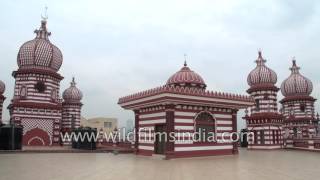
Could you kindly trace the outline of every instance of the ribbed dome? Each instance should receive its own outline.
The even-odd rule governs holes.
[[[198,74],[190,69],[185,62],[183,67],[177,72],[168,79],[166,84],[168,85],[181,86],[185,86],[196,87],[205,88],[206,86],[206,85],[202,77]]]
[[[62,64],[63,59],[61,51],[54,45],[50,42],[48,38],[51,34],[51,33],[47,31],[46,24],[46,20],[42,20],[41,22],[41,26],[39,30],[35,30],[36,35],[35,39],[28,41],[21,46],[18,54],[17,61],[18,65],[20,69],[37,68],[50,70],[56,72],[59,70]]]
[[[258,59],[256,61],[257,65],[255,69],[252,70],[249,74],[247,78],[247,81],[248,85],[252,86],[266,84],[270,84],[274,85],[277,81],[277,77],[276,73],[265,65],[266,60],[264,59],[263,59],[261,51],[259,51]]]
[[[311,81],[307,78],[300,74],[299,70],[300,68],[296,65],[296,61],[294,60],[293,59],[293,64],[291,68],[290,67],[291,73],[291,74],[287,79],[282,82],[281,87],[281,91],[284,96],[307,95],[310,95],[313,89],[313,85]]]
[[[0,80],[0,95],[2,95],[5,91],[5,86],[4,82]]]
[[[81,91],[76,87],[75,79],[73,77],[70,87],[66,89],[63,93],[63,98],[65,102],[78,103],[80,102],[83,96]]]

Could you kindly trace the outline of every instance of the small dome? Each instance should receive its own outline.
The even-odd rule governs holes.
[[[62,64],[63,59],[61,51],[54,45],[50,42],[48,38],[51,34],[51,33],[47,31],[46,24],[46,20],[42,20],[41,22],[41,26],[39,30],[35,30],[36,35],[35,39],[28,41],[21,46],[18,54],[17,59],[18,67],[21,69],[35,68],[46,69],[56,72],[59,70]]]
[[[177,72],[168,79],[166,84],[168,85],[179,86],[184,86],[195,87],[206,88],[206,85],[203,79],[200,75],[193,71],[188,67],[186,62],[185,62],[183,67]]]
[[[80,102],[83,96],[81,91],[76,87],[75,79],[73,77],[70,87],[66,89],[63,93],[63,98],[65,102],[78,103]]]
[[[5,86],[4,82],[0,80],[0,95],[2,95],[5,91]]]
[[[249,86],[253,86],[257,85],[268,84],[274,85],[277,81],[277,77],[276,73],[265,65],[266,60],[264,59],[263,59],[261,51],[259,51],[258,59],[256,61],[257,65],[255,69],[252,70],[249,74],[247,78],[247,82]]]
[[[299,69],[301,68],[296,65],[296,60],[293,60],[293,64],[291,68],[290,67],[291,73],[291,74],[287,79],[282,82],[281,87],[281,91],[284,96],[307,95],[310,95],[313,89],[313,85],[311,81],[307,78],[300,74]]]

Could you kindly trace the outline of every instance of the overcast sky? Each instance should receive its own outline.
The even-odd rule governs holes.
[[[264,56],[267,60],[267,65],[278,74],[278,87],[290,73],[288,69],[291,64],[291,58],[295,56],[303,74],[313,81],[314,87],[313,96],[319,99],[320,56],[319,52],[320,32],[320,1],[282,0],[254,1],[250,0],[216,1],[161,0],[157,1],[147,0],[115,0],[88,1],[75,0],[33,1],[1,0],[0,5],[0,79],[6,83],[7,88],[5,94],[7,98],[4,105],[6,108],[13,95],[14,80],[11,75],[12,71],[17,69],[16,58],[20,46],[25,42],[34,38],[33,31],[40,26],[41,15],[46,4],[48,8],[48,28],[52,33],[50,38],[51,42],[60,48],[64,57],[64,61],[59,73],[66,78],[61,83],[61,91],[68,87],[72,76],[76,77],[77,84],[84,94],[82,115],[87,118],[100,116],[117,117],[124,126],[126,119],[133,119],[133,113],[122,109],[116,104],[119,97],[165,84],[168,78],[182,67],[184,59],[184,52],[188,55],[187,59],[189,67],[198,73],[204,78],[209,90],[221,91],[245,94],[248,87],[246,80],[248,73],[256,66],[254,61],[257,57],[257,50],[261,48]],[[8,111],[4,108],[4,118],[9,119]],[[239,118],[238,123],[243,127],[243,120]],[[315,110],[319,110],[318,102]],[[279,99],[283,96],[279,93]]]

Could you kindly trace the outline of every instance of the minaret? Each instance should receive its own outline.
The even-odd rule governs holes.
[[[64,100],[62,104],[63,108],[62,119],[62,128],[63,132],[70,132],[75,128],[79,128],[80,126],[81,113],[81,109],[82,105],[81,100],[83,96],[82,93],[76,86],[75,78],[73,78],[69,88],[66,89],[63,93],[63,98]]]
[[[38,146],[43,145],[47,146],[54,145],[59,145],[61,116],[62,107],[61,100],[59,96],[60,86],[60,82],[63,78],[58,72],[62,64],[63,59],[62,54],[58,47],[53,44],[49,39],[50,34],[47,27],[47,17],[43,17],[40,28],[34,31],[36,35],[34,39],[26,42],[20,47],[17,57],[18,69],[12,73],[15,80],[14,93],[10,104],[8,108],[10,112],[10,121],[15,124],[23,126],[23,145],[31,145]]]
[[[3,122],[2,115],[3,107],[3,103],[6,98],[5,97],[3,94],[5,91],[5,85],[0,79],[0,126]]]
[[[246,92],[251,95],[255,101],[255,105],[251,109],[251,114],[246,113],[245,119],[247,124],[248,131],[254,135],[254,138],[249,141],[248,149],[273,149],[282,148],[282,131],[281,127],[282,123],[282,116],[278,113],[277,102],[277,93],[280,89],[275,85],[277,81],[277,77],[276,73],[265,65],[266,61],[262,56],[261,50],[259,51],[257,60],[255,61],[257,65],[255,69],[250,72],[247,78],[247,82],[250,87]]]
[[[281,91],[284,97],[280,102],[282,104],[283,114],[285,118],[284,125],[285,132],[287,132],[285,138],[290,141],[290,139],[295,138],[310,138],[315,137],[318,126],[319,119],[317,117],[315,113],[314,102],[317,100],[310,95],[313,89],[313,85],[311,81],[307,78],[302,75],[299,71],[300,67],[297,66],[295,58],[292,61],[292,67],[290,68],[291,74],[287,79],[282,82],[281,87]]]

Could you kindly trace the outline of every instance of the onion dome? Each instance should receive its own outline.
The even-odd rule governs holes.
[[[58,47],[51,43],[48,38],[51,34],[52,33],[47,31],[46,23],[47,23],[46,19],[41,20],[41,25],[40,29],[33,31],[36,33],[36,37],[32,40],[26,42],[21,46],[17,57],[17,61],[19,69],[30,69],[34,68],[39,69],[43,69],[52,71],[57,72],[60,68],[62,64],[63,59],[62,54]]]
[[[287,79],[282,82],[281,87],[281,91],[284,96],[288,96],[303,95],[309,96],[311,93],[313,89],[313,85],[311,81],[307,78],[300,74],[299,69],[301,68],[296,65],[296,61],[294,58],[292,62],[293,63],[291,69],[290,67],[291,73],[291,74]]]
[[[79,103],[81,100],[83,96],[81,91],[76,87],[75,79],[73,77],[70,87],[66,89],[63,93],[63,98],[65,102],[75,103]]]
[[[249,74],[247,78],[247,82],[249,86],[264,85],[271,85],[273,86],[277,81],[277,77],[276,73],[265,65],[266,60],[264,59],[263,59],[261,51],[259,51],[258,54],[258,58],[256,61],[257,65],[255,69],[252,70]]]
[[[173,86],[184,86],[193,87],[197,87],[205,89],[206,87],[206,85],[202,77],[198,74],[190,69],[187,65],[186,61],[185,60],[184,66],[177,72],[168,79],[166,85]]]
[[[4,82],[0,80],[0,95],[2,95],[5,91],[5,86]]]

